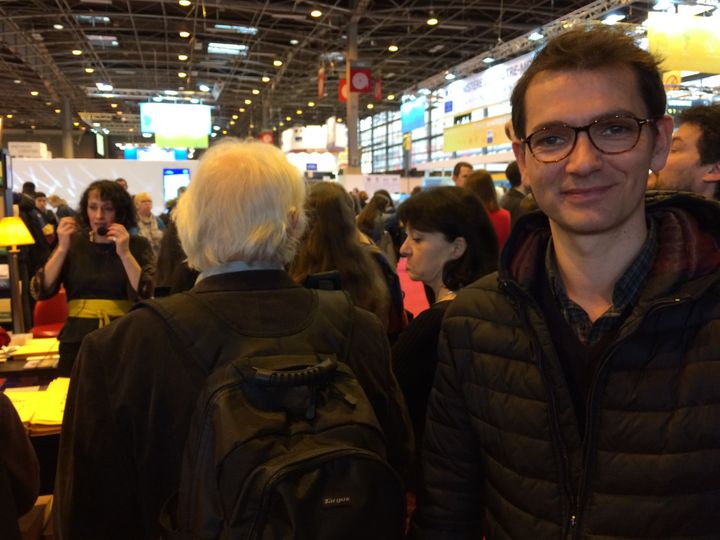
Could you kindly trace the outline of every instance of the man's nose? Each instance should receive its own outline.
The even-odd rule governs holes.
[[[567,159],[566,170],[571,173],[583,175],[594,171],[602,165],[602,153],[595,147],[586,131],[577,133],[574,147]]]

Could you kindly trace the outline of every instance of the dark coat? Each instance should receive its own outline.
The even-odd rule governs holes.
[[[139,308],[85,338],[73,371],[63,424],[54,506],[57,539],[132,539],[157,538],[159,531],[157,521],[163,502],[178,488],[183,449],[195,404],[209,367],[193,361],[154,310]],[[283,270],[265,270],[216,275],[202,281],[192,289],[240,334],[280,339],[310,325],[315,329],[309,346],[318,352],[342,354],[347,339],[351,340],[347,361],[365,390],[387,438],[389,463],[399,467],[408,465],[412,450],[412,437],[402,396],[391,370],[389,345],[380,321],[367,311],[356,308],[350,337],[342,324],[318,310],[317,294],[337,294],[341,292],[307,290],[293,283]]]
[[[499,276],[489,276],[462,290],[447,312],[440,344],[440,362],[429,406],[424,448],[427,495],[419,504],[414,523],[414,538],[451,539],[559,539],[570,533],[577,539],[652,538],[720,538],[720,273],[720,205],[687,195],[648,201],[647,215],[656,222],[659,242],[654,265],[638,301],[600,361],[588,398],[585,440],[581,440],[570,394],[549,331],[537,302],[533,283],[542,272],[549,233],[547,218],[538,213],[520,219],[504,252]]]

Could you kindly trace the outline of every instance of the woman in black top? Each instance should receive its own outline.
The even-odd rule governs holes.
[[[416,317],[399,336],[392,349],[395,374],[404,394],[415,432],[416,450],[421,447],[427,403],[437,363],[437,345],[443,317],[446,309],[460,288],[497,269],[498,245],[493,227],[479,199],[470,192],[459,187],[440,187],[419,193],[406,201],[399,207],[398,216],[406,228],[407,237],[400,250],[401,256],[407,257],[407,273],[412,280],[421,281],[433,291],[435,300],[431,306]],[[410,485],[411,490],[417,485]]]
[[[70,375],[72,365],[85,335],[127,312],[135,300],[149,297],[152,293],[153,255],[149,242],[145,238],[130,235],[127,230],[135,225],[135,211],[129,194],[117,183],[106,180],[92,182],[82,195],[78,217],[62,217],[57,228],[58,245],[44,266],[36,274],[31,283],[32,295],[39,300],[55,295],[62,284],[65,288],[68,300],[69,316],[60,334],[60,374]]]

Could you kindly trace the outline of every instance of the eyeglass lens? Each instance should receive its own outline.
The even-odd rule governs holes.
[[[639,138],[642,123],[633,117],[627,116],[616,116],[605,119],[600,119],[587,126],[577,128],[565,125],[551,126],[535,132],[528,139],[528,143],[534,156],[541,161],[552,162],[562,160],[572,152],[579,131],[587,131],[592,144],[603,153],[614,154],[629,151],[636,145]]]

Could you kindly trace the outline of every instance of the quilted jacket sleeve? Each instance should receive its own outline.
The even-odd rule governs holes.
[[[422,453],[423,489],[418,498],[418,506],[413,518],[410,536],[413,540],[473,539],[482,538],[481,525],[482,512],[480,499],[481,469],[471,430],[472,420],[465,402],[463,388],[465,383],[461,366],[471,361],[471,350],[450,348],[448,326],[459,324],[457,319],[446,321],[439,342],[439,361],[428,407],[425,434]]]

